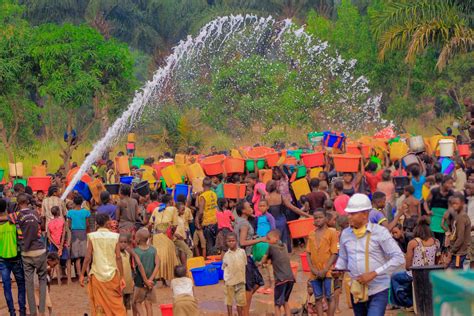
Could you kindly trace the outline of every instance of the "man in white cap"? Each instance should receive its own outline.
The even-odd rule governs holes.
[[[339,257],[336,263],[335,270],[348,270],[351,280],[351,299],[355,316],[383,316],[388,302],[388,295],[391,274],[401,266],[405,264],[405,257],[388,230],[383,226],[369,222],[369,213],[373,207],[369,198],[363,194],[354,194],[350,199],[345,210],[348,215],[350,227],[344,230],[340,237]]]

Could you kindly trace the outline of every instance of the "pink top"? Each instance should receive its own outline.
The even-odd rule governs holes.
[[[226,210],[222,211],[217,211],[216,215],[217,215],[218,230],[222,230],[220,229],[226,228],[232,231],[233,231],[232,225],[232,221],[234,221],[234,217],[231,211],[229,210]]]
[[[51,236],[51,238],[55,245],[60,245],[61,239],[62,234],[65,223],[64,219],[59,217],[60,218],[55,218],[49,221],[48,226],[49,231]]]
[[[262,194],[259,193],[259,189],[260,190],[266,193],[266,186],[264,183],[260,182],[255,184],[254,189],[253,195],[252,202],[254,205],[255,216],[257,217],[261,215],[263,215],[262,214],[258,207],[260,201],[262,197]]]
[[[347,215],[347,212],[346,214],[345,209],[347,206],[348,202],[350,198],[348,195],[344,194],[337,196],[334,201],[334,207],[337,213],[341,215]]]

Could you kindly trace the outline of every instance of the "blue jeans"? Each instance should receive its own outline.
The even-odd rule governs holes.
[[[7,259],[0,258],[0,270],[2,277],[3,286],[5,299],[7,303],[10,315],[12,316],[16,315],[15,312],[14,303],[11,288],[11,273],[14,274],[18,289],[18,303],[20,311],[20,316],[26,315],[26,301],[25,280],[23,267],[22,260],[20,256],[15,258]]]
[[[323,298],[324,296],[328,300],[330,300],[332,296],[333,292],[333,279],[331,278],[326,278],[322,279],[319,279],[311,280],[310,284],[311,284],[313,290],[314,298],[318,300]]]
[[[386,307],[388,303],[388,294],[389,290],[387,289],[385,290],[370,296],[367,302],[359,303],[355,304],[351,294],[351,300],[353,308],[354,314],[356,316],[384,316]]]
[[[409,307],[413,306],[413,299],[412,284],[413,278],[404,271],[402,272],[394,273],[391,278],[391,284],[392,294],[393,294],[391,298],[394,305],[401,307]]]

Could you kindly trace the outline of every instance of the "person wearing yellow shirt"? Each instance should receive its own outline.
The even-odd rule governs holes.
[[[215,254],[215,244],[217,233],[217,196],[215,192],[211,190],[212,183],[211,178],[207,177],[203,179],[203,191],[200,195],[198,199],[198,212],[195,221],[196,229],[202,229],[206,240],[206,255]]]
[[[144,163],[141,167],[142,170],[143,168],[142,176],[142,180],[144,181],[148,181],[151,187],[154,187],[154,184],[159,180],[156,171],[152,166],[154,159],[152,158],[149,158],[145,159]]]

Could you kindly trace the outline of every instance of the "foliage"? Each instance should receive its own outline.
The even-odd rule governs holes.
[[[380,36],[380,58],[384,59],[386,53],[392,50],[406,50],[405,62],[414,63],[417,56],[425,52],[428,47],[433,47],[441,49],[436,66],[440,71],[444,69],[450,60],[458,53],[465,53],[474,47],[474,31],[472,27],[473,14],[472,7],[460,1],[452,0],[406,0],[404,1],[391,1],[379,14],[375,15],[374,22],[376,34]]]

